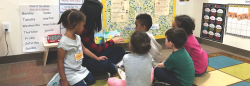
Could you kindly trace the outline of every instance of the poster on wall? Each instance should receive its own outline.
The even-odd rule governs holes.
[[[59,0],[59,2],[60,16],[61,16],[63,12],[69,9],[73,9],[80,10],[81,7],[84,2],[83,0]],[[65,34],[66,32],[66,28],[62,26],[64,25],[61,24],[60,26],[60,30],[61,34]]]
[[[155,15],[169,15],[169,4],[170,0],[155,0]]]
[[[250,11],[250,5],[246,4],[230,4],[229,3],[228,8],[227,23],[226,34],[233,35],[233,36],[237,36],[246,38],[250,38],[250,13],[249,15]]]
[[[58,5],[20,5],[20,14],[21,22],[22,36],[23,52],[29,52],[44,51],[44,49],[43,42],[46,41],[47,35],[52,34],[60,34],[60,27],[57,23],[59,19],[59,12]]]
[[[179,5],[189,5],[189,0],[179,0]]]
[[[111,22],[127,22],[128,21],[129,13],[129,0],[111,0]]]
[[[226,9],[227,5],[222,4],[218,4],[204,3],[203,6],[202,21],[201,28],[200,37],[208,39],[213,41],[220,42],[222,43],[223,41],[224,30],[226,14]]]

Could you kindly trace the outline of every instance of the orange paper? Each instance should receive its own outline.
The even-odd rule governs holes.
[[[83,57],[83,53],[81,52],[75,55],[77,56],[75,57],[77,62],[79,60]]]
[[[229,17],[233,17],[233,13],[232,12],[228,12],[227,15]]]
[[[243,15],[245,14],[240,14],[238,15],[237,16],[238,21],[239,20],[243,19]]]
[[[243,19],[248,19],[248,13],[244,14],[243,15]]]
[[[237,13],[233,13],[232,19],[233,18],[237,18]]]

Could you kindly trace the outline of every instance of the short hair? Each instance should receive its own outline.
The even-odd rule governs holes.
[[[71,29],[75,28],[76,25],[77,27],[77,23],[82,22],[80,21],[86,22],[86,16],[81,12],[75,9],[71,9],[67,10],[62,14],[58,23],[58,24],[62,23],[63,26],[68,29],[68,28]]]
[[[177,23],[178,28],[182,28],[186,31],[187,35],[193,34],[193,30],[195,30],[195,23],[194,22],[189,16],[185,15],[179,15],[181,16],[176,16],[175,19],[176,25]]]
[[[86,22],[84,26],[85,30],[86,28],[88,32],[96,31],[100,32],[98,31],[102,30],[102,23],[101,16],[101,12],[103,8],[103,6],[101,2],[97,0],[84,0],[84,4],[83,2],[81,9],[79,10],[84,13],[86,16],[87,17]]]
[[[165,36],[167,37],[168,41],[168,42],[172,42],[174,44],[175,48],[180,49],[184,46],[187,40],[187,35],[184,29],[180,28],[172,28],[174,29],[170,29],[166,31]]]
[[[148,53],[151,48],[150,40],[151,42],[151,40],[148,35],[144,32],[138,31],[136,31],[132,34],[130,42],[132,46],[132,52],[136,53],[142,55],[140,54],[144,54]]]
[[[147,31],[152,27],[152,19],[150,15],[146,14],[139,14],[138,16],[137,14],[136,20],[139,20],[139,22],[143,27],[145,24]]]

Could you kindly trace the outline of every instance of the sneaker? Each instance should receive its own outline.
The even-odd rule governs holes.
[[[57,75],[56,73],[47,85],[48,86],[61,86],[61,79],[59,73],[57,73]]]
[[[170,86],[172,85],[162,82],[156,82],[156,84],[155,82],[153,86]]]
[[[96,80],[108,80],[108,77],[109,79],[111,75],[109,74],[111,73],[94,73],[93,76],[94,76]]]

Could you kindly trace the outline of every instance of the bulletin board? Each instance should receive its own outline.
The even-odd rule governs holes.
[[[250,38],[250,13],[249,15],[250,11],[250,5],[244,4],[229,4],[228,7],[227,20],[226,33],[227,34],[231,35],[236,36],[247,38]]]
[[[153,23],[154,24],[159,24],[159,29],[150,29],[149,32],[153,34],[156,40],[157,39],[165,38],[165,32],[172,27],[172,22],[175,16],[175,14],[176,0],[168,0],[170,1],[169,6],[169,15],[155,15],[155,0],[129,0],[129,18],[127,22],[111,22],[111,0],[101,0],[101,1],[103,4],[103,24],[104,26],[103,31],[107,32],[108,31],[113,31],[119,29],[120,29],[121,33],[121,37],[125,39],[125,43],[128,43],[131,35],[134,31],[135,30],[125,30],[124,27],[127,26],[135,25],[135,20],[136,16],[135,15],[135,11],[150,11],[152,12],[148,15],[151,15]]]
[[[224,30],[226,14],[227,5],[225,4],[219,4],[207,3],[203,3],[203,9],[201,29],[200,36],[201,38],[205,38],[210,40],[220,42],[222,43],[223,41]]]

